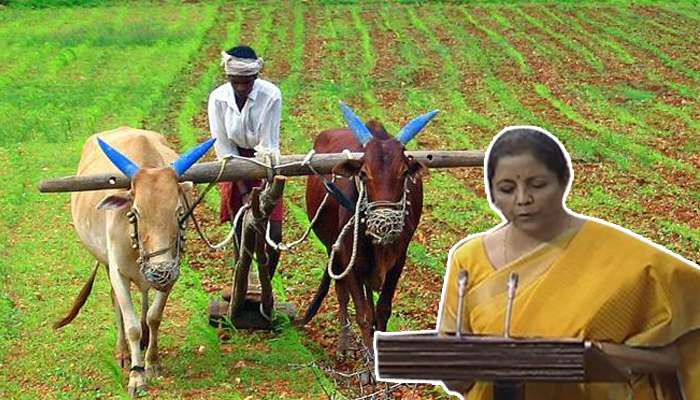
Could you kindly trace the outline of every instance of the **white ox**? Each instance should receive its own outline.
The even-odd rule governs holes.
[[[206,153],[213,144],[213,140],[207,141],[180,157],[171,149],[163,136],[155,132],[123,127],[91,136],[84,146],[77,175],[81,176],[121,171],[131,179],[131,188],[127,190],[94,191],[72,193],[71,208],[74,226],[81,240],[96,259],[98,264],[66,317],[53,326],[58,328],[72,322],[89,295],[100,263],[107,266],[112,290],[118,330],[117,350],[123,367],[126,360],[127,344],[131,359],[128,390],[131,397],[146,389],[146,380],[159,374],[158,331],[168,295],[179,274],[179,260],[182,247],[184,223],[181,219],[186,211],[184,197],[191,195],[192,183],[179,183],[177,178]],[[142,310],[140,319],[136,316],[129,289],[132,281],[142,294]],[[156,289],[155,300],[148,307],[148,292],[150,288]],[[146,344],[145,365],[142,349]]]

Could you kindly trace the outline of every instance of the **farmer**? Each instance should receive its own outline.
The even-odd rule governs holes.
[[[513,308],[510,334],[521,337],[570,337],[656,348],[662,351],[678,350],[680,357],[680,386],[687,399],[700,399],[700,303],[697,294],[700,290],[700,267],[647,240],[619,227],[571,212],[564,203],[573,175],[569,157],[562,145],[549,133],[538,127],[520,126],[504,129],[492,142],[485,156],[485,185],[492,208],[501,214],[503,222],[489,231],[467,237],[450,250],[437,327],[441,334],[456,331],[458,300],[458,276],[463,269],[469,276],[462,321],[462,330],[480,334],[503,335],[507,287],[506,282],[511,271],[518,274],[520,282]],[[670,383],[655,376],[641,376],[630,384],[533,383],[525,385],[526,399],[609,400],[658,400],[669,399]],[[492,388],[489,383],[445,382],[446,386],[462,393],[469,399],[492,399]]]
[[[228,81],[215,89],[209,96],[208,105],[208,114],[211,136],[216,139],[215,150],[218,160],[234,157],[251,157],[265,153],[278,155],[282,101],[280,89],[270,82],[257,77],[263,66],[263,61],[250,46],[240,45],[222,53],[222,65]],[[220,219],[221,223],[232,221],[241,206],[246,203],[253,187],[262,185],[262,180],[241,180],[220,183],[221,197]],[[270,236],[276,243],[281,241],[281,223],[284,213],[284,202],[280,199],[270,216]],[[267,247],[267,253],[271,260],[271,275],[273,274],[279,258],[279,252]],[[253,273],[252,284],[256,284],[257,276]],[[236,236],[240,244],[240,231]]]

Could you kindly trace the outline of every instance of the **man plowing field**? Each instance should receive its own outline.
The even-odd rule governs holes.
[[[279,137],[282,101],[280,90],[271,82],[258,78],[264,62],[249,46],[237,46],[222,53],[222,63],[228,82],[216,88],[209,96],[208,107],[209,124],[212,137],[217,139],[215,149],[218,160],[268,154],[275,157],[279,154]],[[252,188],[262,185],[262,180],[241,180],[219,183],[222,197],[220,215],[221,222],[233,221],[237,213],[247,201]],[[284,214],[284,205],[280,198],[270,215],[269,228],[271,238],[278,243],[281,239],[282,221]],[[266,249],[272,276],[279,258],[279,252],[269,247]],[[251,291],[260,291],[257,276],[253,272],[252,283],[256,287]],[[236,236],[240,244],[240,231]]]

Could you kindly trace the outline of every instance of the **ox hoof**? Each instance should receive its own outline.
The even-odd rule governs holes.
[[[128,391],[130,398],[142,397],[147,395],[146,377],[144,370],[132,370],[129,376]]]
[[[375,381],[376,383],[373,371],[363,371],[359,376],[360,384],[363,385],[373,385],[374,387]]]
[[[155,379],[161,376],[161,369],[159,365],[158,364],[155,364],[151,365],[147,365],[146,368],[146,378],[149,379]]]
[[[144,397],[148,395],[146,386],[144,383],[143,385],[135,386],[130,386],[128,387],[128,391],[129,397],[133,399],[133,398]]]

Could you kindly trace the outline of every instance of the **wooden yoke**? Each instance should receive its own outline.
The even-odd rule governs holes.
[[[364,153],[326,153],[314,155],[306,164],[307,155],[286,155],[280,157],[280,161],[275,167],[274,175],[287,177],[309,175],[313,174],[312,168],[321,174],[329,174],[336,165],[349,159],[360,159]],[[47,180],[40,182],[38,188],[40,192],[67,192],[130,188],[130,179],[120,173],[109,173],[85,176],[71,176]],[[478,167],[483,166],[484,152],[478,151],[405,151],[407,156],[416,160],[431,168]],[[235,158],[229,160],[221,174],[219,181],[264,179],[268,178],[269,169],[250,160]],[[179,177],[180,181],[190,181],[194,183],[208,183],[217,181],[221,167],[221,162],[207,162],[194,165],[189,170]]]

